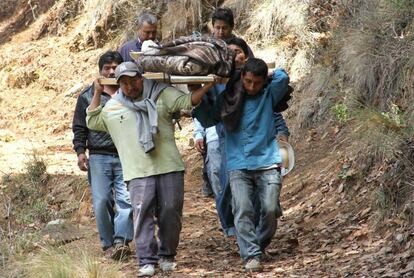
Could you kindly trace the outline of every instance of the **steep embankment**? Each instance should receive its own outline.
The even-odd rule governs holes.
[[[97,74],[97,56],[107,49],[113,48],[130,35],[133,13],[146,7],[161,15],[160,32],[163,40],[196,30],[205,32],[211,9],[217,4],[231,6],[237,15],[237,33],[245,37],[254,48],[257,56],[274,61],[289,70],[296,89],[290,108],[284,114],[292,131],[291,141],[295,148],[297,161],[295,171],[284,180],[282,202],[285,211],[278,232],[269,249],[270,256],[260,277],[333,277],[338,276],[411,277],[414,268],[413,249],[413,184],[412,101],[413,7],[410,1],[307,1],[223,1],[119,1],[17,1],[15,6],[0,3],[1,10],[10,15],[0,20],[0,84],[3,89],[0,99],[0,139],[1,201],[1,263],[9,277],[42,277],[47,274],[65,273],[85,277],[94,273],[99,277],[132,277],[136,269],[133,259],[118,265],[101,258],[85,175],[76,168],[75,157],[71,149],[71,122],[77,95]],[[221,237],[212,200],[202,199],[199,195],[201,159],[189,142],[192,130],[191,123],[186,119],[183,132],[177,132],[177,140],[187,165],[183,232],[178,256],[179,270],[175,276],[215,276],[238,277],[243,275],[235,241]],[[52,219],[66,219],[66,223],[54,228],[45,224]]]

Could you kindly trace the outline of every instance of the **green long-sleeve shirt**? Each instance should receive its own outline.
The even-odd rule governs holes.
[[[160,93],[157,101],[158,125],[159,132],[154,136],[155,149],[148,153],[145,153],[138,140],[138,133],[135,112],[127,108],[117,101],[112,99],[107,102],[104,108],[100,106],[93,110],[87,110],[87,125],[90,129],[109,132],[116,147],[120,158],[123,170],[124,180],[127,181],[134,179],[184,170],[184,164],[175,143],[174,130],[172,123],[172,114],[180,110],[192,109],[191,94],[186,94],[172,87],[168,87]]]

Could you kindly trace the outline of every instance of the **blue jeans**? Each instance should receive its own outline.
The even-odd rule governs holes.
[[[204,197],[208,197],[212,195],[214,195],[208,175],[207,164],[207,152],[205,152],[202,154],[203,160],[202,174],[203,182],[202,189],[202,193]],[[203,142],[204,148],[207,149],[207,145],[204,137]]]
[[[207,151],[206,162],[207,174],[216,200],[221,193],[220,174],[221,158],[219,141],[215,140],[208,143],[207,144]]]
[[[224,128],[222,123],[216,124],[216,130],[219,137],[219,144],[221,159],[220,171],[219,175],[220,179],[221,191],[220,195],[216,199],[216,206],[219,218],[225,235],[228,236],[235,236],[234,219],[232,208],[232,197],[227,168],[226,165],[226,154],[224,138]]]
[[[129,193],[123,179],[121,164],[119,158],[114,155],[91,154],[89,158],[89,167],[88,176],[92,194],[92,199],[96,222],[102,246],[105,249],[117,242],[128,242],[132,240],[133,236],[132,210]]]
[[[229,172],[230,178],[230,185],[233,198],[233,210],[236,233],[241,258],[246,261],[251,258],[256,257],[260,257],[265,248],[269,245],[277,227],[277,221],[276,216],[280,213],[279,198],[281,187],[281,174],[275,169],[269,170],[234,170]],[[260,204],[260,213],[257,214],[255,208],[255,201],[256,197]]]

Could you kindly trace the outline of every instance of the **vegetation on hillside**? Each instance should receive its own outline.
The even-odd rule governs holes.
[[[366,183],[370,184],[369,177],[377,174],[373,204],[378,208],[380,224],[386,217],[395,216],[400,217],[406,221],[407,226],[413,225],[414,205],[412,201],[414,196],[414,172],[412,167],[414,162],[413,104],[413,95],[414,11],[412,1],[376,0],[367,1],[345,1],[335,7],[336,13],[342,15],[336,19],[338,27],[332,29],[332,40],[324,50],[319,49],[312,69],[303,82],[303,96],[297,105],[306,108],[299,110],[297,119],[299,125],[304,127],[318,126],[322,129],[335,123],[344,129],[342,137],[349,138],[347,156],[353,159],[352,163]]]
[[[285,198],[293,224],[284,230],[292,232],[291,238],[279,238],[282,243],[289,243],[290,256],[301,255],[292,251],[299,245],[305,255],[314,250],[294,237],[315,231],[315,238],[328,233],[335,241],[325,241],[320,248],[342,243],[340,236],[360,243],[367,234],[368,228],[401,255],[398,268],[410,268],[414,229],[414,2],[410,0],[317,0],[303,1],[189,0],[167,1],[132,0],[51,0],[45,1],[5,0],[0,2],[0,85],[6,89],[0,97],[0,129],[9,133],[0,133],[0,143],[6,145],[21,138],[38,138],[38,143],[48,141],[47,152],[71,151],[71,118],[76,97],[95,75],[97,58],[103,51],[114,48],[135,35],[134,18],[142,10],[152,10],[160,19],[160,39],[169,40],[195,31],[205,33],[210,29],[210,14],[216,6],[230,6],[236,13],[236,34],[245,38],[258,53],[284,67],[289,71],[295,90],[289,109],[284,113],[292,134],[292,142],[297,150],[298,161],[294,176],[288,177]],[[23,173],[2,172],[0,199],[2,203],[0,225],[0,266],[7,266],[11,277],[38,276],[46,272],[52,277],[70,277],[80,272],[85,277],[119,277],[119,265],[105,267],[91,254],[76,257],[58,248],[68,240],[49,239],[49,234],[41,234],[50,220],[63,219],[79,224],[84,216],[91,217],[90,201],[84,176],[49,173],[47,160],[36,151],[28,157]],[[329,256],[315,262],[323,273],[330,273]],[[190,154],[188,175],[196,176],[200,166]],[[387,262],[389,249],[376,250],[380,264]],[[290,271],[305,270],[311,262],[305,262]],[[190,242],[202,236],[194,232],[189,232]],[[29,253],[39,255],[29,262],[25,259]],[[25,264],[19,271],[11,262]],[[284,259],[291,258],[281,251],[277,255]],[[355,232],[357,225],[364,226]],[[331,221],[324,226],[324,219]]]

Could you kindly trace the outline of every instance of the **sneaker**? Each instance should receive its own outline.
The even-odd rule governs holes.
[[[137,275],[138,277],[153,276],[155,273],[155,269],[154,265],[150,264],[145,264],[147,265],[144,265],[139,268],[138,275]]]
[[[163,272],[174,271],[177,265],[174,261],[173,259],[161,258],[160,258],[158,263],[160,268]]]
[[[262,271],[263,268],[260,262],[261,261],[256,258],[250,258],[245,265],[245,270],[248,271]]]
[[[111,258],[115,260],[125,260],[131,253],[131,251],[128,245],[123,243],[116,243],[112,253]]]

